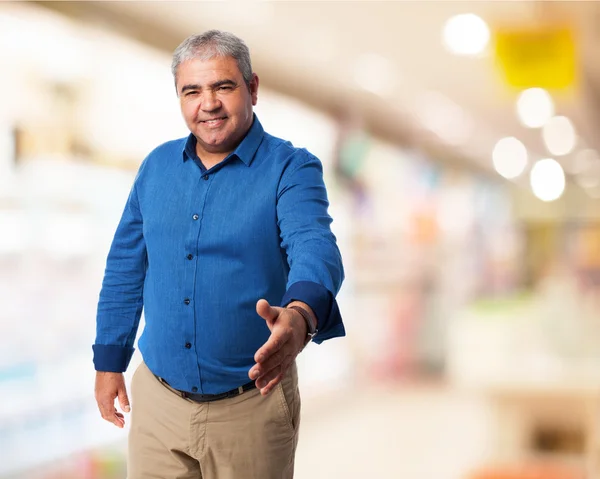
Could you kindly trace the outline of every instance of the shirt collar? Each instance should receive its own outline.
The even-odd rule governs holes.
[[[229,156],[236,156],[249,167],[263,138],[264,130],[255,113],[253,115],[253,122],[247,134],[237,147]],[[196,157],[196,138],[191,132],[185,143],[182,154],[184,163],[187,159],[192,159]]]

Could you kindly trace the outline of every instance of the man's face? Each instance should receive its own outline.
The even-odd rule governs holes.
[[[230,57],[215,57],[208,60],[193,59],[181,63],[178,68],[176,85],[183,117],[189,129],[197,139],[197,145],[200,154],[204,152],[211,154],[219,153],[227,154],[233,151],[252,124],[253,107],[257,102],[258,78],[255,74],[248,88],[234,58]]]

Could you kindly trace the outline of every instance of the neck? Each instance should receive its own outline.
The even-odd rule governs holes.
[[[206,151],[200,148],[200,143],[196,140],[196,153],[206,168],[209,169],[216,165],[222,161],[237,148],[237,146],[241,143],[248,133],[252,125],[252,121],[250,124],[245,130],[243,134],[231,149],[230,151],[224,152],[212,152]]]
[[[196,149],[196,153],[200,159],[203,165],[208,169],[209,169],[216,165],[225,159],[231,152],[226,152],[212,153],[205,151],[201,151],[197,145]]]

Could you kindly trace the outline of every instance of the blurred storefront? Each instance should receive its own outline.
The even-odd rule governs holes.
[[[594,180],[584,187],[572,180],[553,202],[539,200],[554,195],[554,190],[535,195],[517,179],[518,151],[508,156],[517,163],[486,170],[467,162],[447,161],[446,149],[384,135],[351,109],[321,109],[265,82],[256,111],[266,130],[316,154],[323,162],[335,232],[344,258],[347,279],[338,298],[349,336],[319,347],[312,345],[299,357],[300,385],[306,402],[326,406],[326,398],[372,387],[417,388],[432,384],[439,397],[456,390],[483,401],[494,425],[486,437],[491,449],[461,470],[461,479],[598,477],[600,451],[600,308],[600,216],[593,198]],[[173,89],[169,53],[116,32],[115,28],[80,22],[37,5],[1,4],[0,9],[0,68],[5,74],[0,80],[0,402],[0,477],[36,479],[115,479],[124,477],[125,433],[101,421],[94,402],[91,354],[96,302],[108,247],[137,168],[144,156],[160,142],[187,135]],[[534,43],[528,51],[535,56],[536,39],[516,37],[507,35],[499,47],[509,83],[530,81],[531,77],[515,75],[514,44]],[[572,178],[600,179],[586,174],[600,172],[587,161]],[[137,352],[126,376],[127,380],[141,359]],[[566,85],[576,81],[567,72],[560,78]]]

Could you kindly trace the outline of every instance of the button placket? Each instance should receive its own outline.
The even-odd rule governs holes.
[[[201,198],[199,198],[199,202],[203,204],[202,205],[200,208],[200,212],[202,212],[203,205],[206,200],[206,188]],[[190,342],[185,342],[185,348],[190,351],[193,350],[193,344]],[[192,213],[192,221],[198,221],[200,218],[199,213]],[[187,253],[186,258],[190,261],[194,259],[195,255],[191,253]],[[183,301],[186,306],[191,305],[191,299],[186,297]],[[207,181],[209,180],[209,174],[202,175],[202,180]],[[195,224],[193,230],[197,233],[199,228],[201,228],[200,223],[196,226]],[[196,393],[200,389],[196,386],[191,388],[192,392]]]

